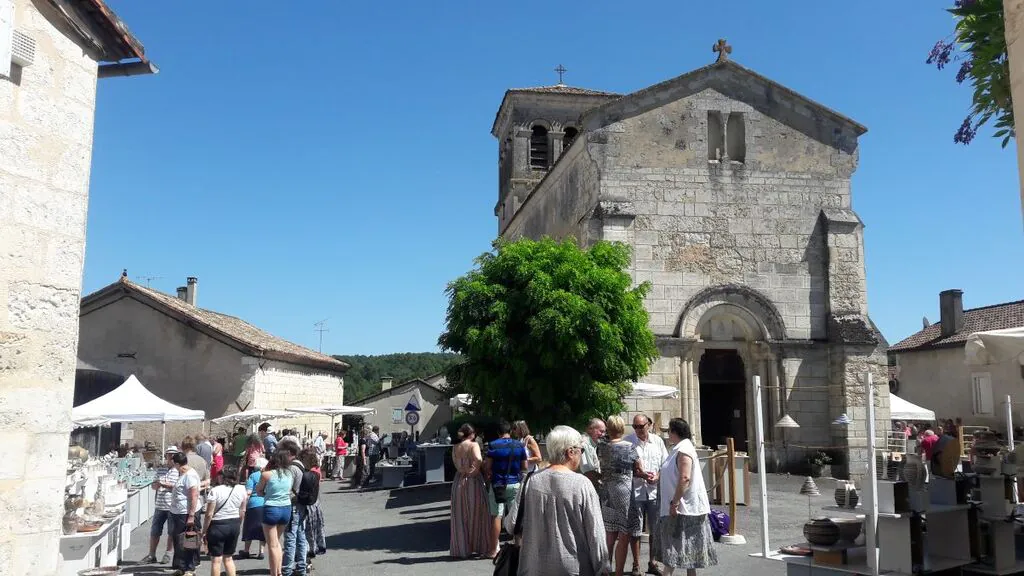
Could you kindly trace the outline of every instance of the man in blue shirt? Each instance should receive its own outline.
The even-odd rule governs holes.
[[[521,442],[510,437],[511,427],[509,422],[502,420],[499,424],[499,438],[490,442],[485,458],[484,469],[489,486],[488,495],[490,513],[492,517],[491,551],[496,554],[503,519],[506,514],[515,517],[516,511],[512,509],[519,491],[522,472],[527,469],[528,454]]]

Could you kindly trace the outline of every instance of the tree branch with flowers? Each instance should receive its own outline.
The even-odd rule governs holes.
[[[947,10],[957,18],[954,31],[950,36],[937,42],[929,53],[926,63],[942,70],[952,62],[960,63],[955,80],[961,84],[969,80],[973,88],[972,104],[969,113],[954,135],[954,143],[968,144],[973,140],[979,128],[991,120],[995,120],[993,137],[1002,138],[1002,147],[1006,146],[1015,135],[1009,68],[1002,0],[956,0],[953,8]]]

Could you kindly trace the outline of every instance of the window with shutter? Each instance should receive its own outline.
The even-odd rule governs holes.
[[[994,404],[992,386],[990,374],[986,373],[972,374],[972,386],[974,409],[975,415],[992,415],[994,412]]]
[[[0,76],[9,78],[11,74],[12,56],[13,38],[14,0],[0,0]]]

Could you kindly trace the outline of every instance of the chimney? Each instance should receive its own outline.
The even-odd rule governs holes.
[[[186,294],[187,288],[183,286],[179,286],[181,287],[177,287],[177,296],[179,299],[184,301],[187,300]]]
[[[187,277],[187,285],[185,289],[185,301],[191,305],[196,306],[197,286],[198,281],[197,277]]]
[[[381,379],[381,390],[384,391],[391,389],[393,382],[393,378],[389,376],[382,376]]]
[[[951,289],[940,292],[940,313],[941,333],[942,337],[948,337],[958,332],[963,328],[964,322],[963,315],[962,290],[956,289]]]

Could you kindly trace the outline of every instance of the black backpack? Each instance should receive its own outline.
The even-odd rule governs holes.
[[[320,482],[320,477],[316,472],[304,470],[301,476],[298,492],[296,498],[296,503],[308,506],[314,504],[318,501]]]

